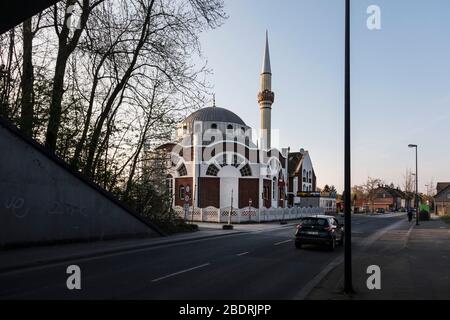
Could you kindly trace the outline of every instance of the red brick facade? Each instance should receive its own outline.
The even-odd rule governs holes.
[[[202,177],[204,178],[199,178],[199,199],[198,203],[200,208],[205,208],[209,206],[212,206],[217,208],[220,207],[220,178],[206,178]]]
[[[192,189],[193,183],[193,179],[191,178],[176,178],[175,181],[175,205],[180,206],[184,206],[185,202],[184,198],[181,198],[183,192],[182,191],[182,187],[185,187],[184,188],[189,185],[190,189],[190,193],[189,194],[190,198],[189,205],[192,205],[192,194],[193,190]]]
[[[252,199],[252,207],[259,208],[259,179],[239,179],[239,208],[244,208],[249,206],[249,199]]]

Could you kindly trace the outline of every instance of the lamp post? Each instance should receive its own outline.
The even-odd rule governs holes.
[[[409,144],[408,147],[410,148],[414,148],[415,150],[416,172],[415,170],[415,182],[416,186],[415,193],[415,197],[416,217],[416,225],[419,225],[419,207],[418,188],[418,146],[414,144]]]
[[[345,99],[345,136],[344,169],[344,208],[345,222],[344,245],[344,291],[347,293],[353,293],[352,278],[352,264],[351,231],[351,129],[350,112],[351,108],[350,73],[350,0],[345,0]]]

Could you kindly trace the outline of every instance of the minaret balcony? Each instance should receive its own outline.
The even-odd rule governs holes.
[[[258,93],[258,103],[274,103],[275,96],[274,92],[267,90],[261,91],[263,92]]]

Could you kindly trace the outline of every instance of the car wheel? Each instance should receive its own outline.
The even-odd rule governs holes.
[[[301,249],[302,248],[302,244],[299,242],[295,242],[295,245],[296,249]]]

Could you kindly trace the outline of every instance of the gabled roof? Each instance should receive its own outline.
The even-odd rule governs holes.
[[[289,176],[294,176],[298,170],[300,168],[304,158],[304,154],[300,152],[296,152],[294,153],[289,153],[288,158],[288,172]]]
[[[437,189],[436,187],[437,193],[439,193],[444,189],[446,189],[449,185],[450,187],[450,182],[440,182],[438,183],[437,184]]]
[[[450,192],[450,183],[438,183],[437,188],[437,194],[434,196],[437,197],[442,193],[443,193],[447,190],[449,190]]]
[[[381,190],[388,193],[389,194],[393,197],[403,198],[403,199],[407,197],[406,193],[400,190],[395,188],[391,188],[390,186],[381,186],[374,191],[377,192]]]

